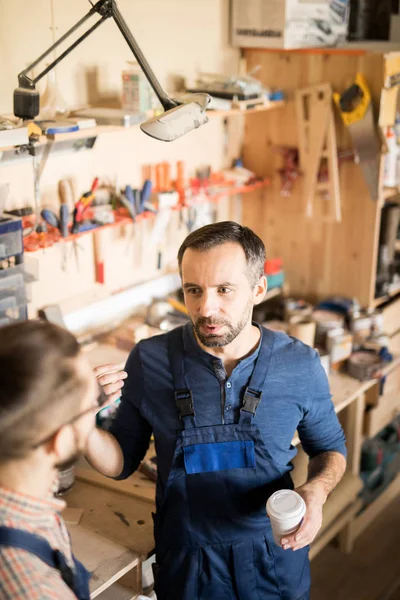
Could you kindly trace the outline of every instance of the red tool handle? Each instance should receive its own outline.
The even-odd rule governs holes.
[[[91,193],[94,194],[95,194],[98,188],[99,180],[98,176],[97,178],[96,176],[95,179],[93,181],[91,188]]]

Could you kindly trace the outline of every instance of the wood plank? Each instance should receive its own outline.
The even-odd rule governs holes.
[[[98,596],[98,600],[137,600],[137,593],[130,590],[123,586],[118,582],[116,582],[111,586],[104,591]]]
[[[91,468],[76,467],[76,478],[78,479],[106,489],[112,490],[144,501],[154,505],[155,499],[155,484],[146,477],[137,472],[125,480],[119,481],[108,478]]]
[[[115,543],[142,556],[146,557],[154,549],[152,512],[154,508],[149,502],[145,502],[136,498],[87,483],[78,480],[66,497],[69,508],[83,508],[84,512],[79,526],[98,534]]]
[[[91,598],[95,598],[103,591],[119,579],[130,570],[140,565],[139,555],[89,529],[79,526],[69,526],[73,551],[76,556],[92,574],[90,584]]]
[[[330,105],[330,111],[326,144],[327,150],[326,154],[328,169],[328,182],[329,196],[327,200],[328,210],[323,212],[325,212],[324,217],[326,220],[339,223],[342,217],[341,202],[338,154],[335,123],[332,105]],[[323,199],[320,203],[320,207],[323,203]]]
[[[300,165],[303,173],[303,204],[306,216],[312,218],[313,214],[313,205],[321,159],[321,155],[323,151],[329,120],[332,97],[332,89],[330,85],[325,83],[295,90],[296,116],[297,123]]]
[[[62,513],[62,514],[64,521],[67,526],[72,525],[78,525],[82,517],[83,513],[84,512],[82,508],[65,508]]]

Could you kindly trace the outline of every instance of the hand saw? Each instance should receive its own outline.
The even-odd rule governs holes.
[[[356,157],[355,161],[360,165],[372,199],[377,201],[379,192],[379,172],[380,154],[381,150],[376,133],[370,92],[366,81],[364,77],[361,73],[357,73],[355,81],[352,85],[341,94],[337,93],[333,95],[335,103],[339,110],[343,122],[349,130],[351,137]]]

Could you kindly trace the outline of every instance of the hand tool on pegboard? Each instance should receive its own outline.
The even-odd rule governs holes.
[[[98,186],[99,181],[98,177],[95,177],[92,183],[91,189],[83,194],[75,205],[73,214],[73,218],[72,233],[78,233],[80,230],[82,222],[84,219],[85,213],[88,208],[94,200]]]
[[[306,206],[306,216],[313,217],[313,205],[321,159],[321,155],[323,151],[328,130],[332,92],[330,84],[320,84],[297,90],[295,96],[299,150],[300,168],[304,174],[303,195]]]
[[[284,146],[276,148],[283,158],[283,167],[277,170],[281,177],[281,196],[290,197],[292,193],[295,181],[302,175],[302,173],[299,168],[299,151],[297,147],[289,147]]]
[[[370,92],[365,78],[361,73],[357,73],[355,82],[341,94],[334,92],[334,100],[339,110],[343,122],[349,130],[356,156],[356,162],[360,165],[372,199],[377,201],[379,193],[379,168],[381,147],[378,141],[374,119]]]

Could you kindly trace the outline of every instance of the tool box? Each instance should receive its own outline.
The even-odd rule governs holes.
[[[349,0],[232,0],[232,44],[236,47],[265,48],[281,48],[288,49],[318,46],[334,46],[345,41],[347,36],[350,4]]]
[[[24,264],[23,242],[22,229],[22,219],[14,217],[10,215],[4,214],[0,221],[0,327],[10,323],[14,321],[26,319],[28,315],[27,308],[28,298],[26,284],[34,279],[33,275],[27,273]]]

